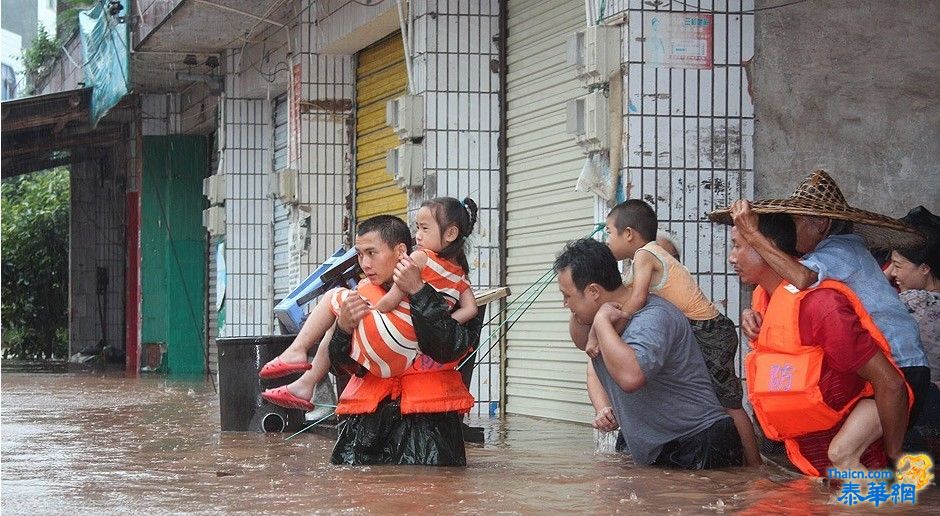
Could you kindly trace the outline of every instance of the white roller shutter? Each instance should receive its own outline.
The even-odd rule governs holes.
[[[219,241],[225,237],[217,236],[208,236],[209,244],[207,248],[207,303],[206,312],[208,316],[207,332],[208,360],[208,374],[216,374],[217,370],[218,356],[216,340],[219,334],[218,327],[218,319],[216,287],[217,283],[217,262],[216,251]],[[208,175],[213,175],[217,173],[219,164],[219,154],[218,150],[219,144],[219,134],[216,130],[210,137],[209,166]]]
[[[273,261],[273,307],[291,292],[289,264],[290,258],[290,206],[284,203],[281,199],[275,198],[273,202]],[[275,174],[280,174],[287,168],[288,162],[289,133],[288,126],[288,109],[287,94],[274,98],[273,121],[274,135],[273,170]]]
[[[584,160],[581,150],[565,132],[566,102],[585,92],[566,63],[565,42],[575,30],[585,25],[584,3],[567,0],[529,0],[509,2],[508,58],[507,253],[506,260],[508,283],[516,297],[550,268],[555,257],[566,242],[591,233],[594,217],[593,195],[573,191]],[[574,348],[567,331],[568,312],[564,307],[556,284],[552,283],[508,334],[507,375],[507,412],[585,422],[594,416],[585,389],[586,356]]]

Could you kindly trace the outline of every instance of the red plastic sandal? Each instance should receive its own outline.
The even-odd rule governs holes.
[[[308,362],[290,363],[286,362],[279,357],[277,357],[266,364],[262,367],[258,376],[264,379],[269,379],[281,377],[297,373],[301,373],[312,368],[312,364]]]
[[[278,387],[266,390],[262,393],[262,397],[267,401],[273,404],[290,409],[300,409],[306,411],[310,411],[314,409],[314,404],[307,400],[305,400],[294,395],[284,386]]]

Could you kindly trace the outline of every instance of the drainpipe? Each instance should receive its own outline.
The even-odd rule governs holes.
[[[498,29],[497,40],[499,68],[498,73],[499,93],[498,91],[499,119],[498,153],[499,161],[499,245],[500,261],[499,284],[503,286],[507,285],[507,165],[507,152],[508,148],[507,131],[508,108],[507,103],[508,43],[508,0],[500,0],[498,12]],[[505,417],[506,413],[507,359],[507,343],[505,325],[507,298],[502,298],[499,305],[500,309],[500,327],[504,329],[500,333],[500,417]]]
[[[410,16],[407,15],[405,9],[402,5],[401,0],[397,0],[397,4],[396,9],[398,14],[401,34],[404,50],[404,59],[406,67],[407,79],[407,86],[408,94],[414,95],[416,88],[414,81],[412,67],[412,52],[410,42],[411,38],[410,33]],[[407,16],[409,19],[405,20]]]

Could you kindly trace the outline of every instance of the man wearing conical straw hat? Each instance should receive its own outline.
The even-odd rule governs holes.
[[[862,304],[890,345],[893,358],[915,391],[915,400],[921,397],[929,383],[929,371],[914,319],[908,314],[867,248],[905,248],[923,244],[923,236],[911,227],[895,219],[849,206],[834,180],[825,171],[815,171],[801,183],[789,198],[750,202],[737,200],[731,207],[715,211],[709,215],[713,221],[735,225],[737,236],[756,251],[767,264],[786,281],[801,290],[815,287],[825,280],[835,280],[845,283],[860,299]],[[863,451],[882,434],[882,423],[874,400],[861,400],[827,451],[834,464],[846,468],[858,466],[858,459]],[[757,214],[791,214],[796,228],[796,250],[804,255],[798,262],[779,249],[757,229]],[[742,326],[749,339],[756,340],[761,324],[761,314],[747,309],[742,316]],[[892,459],[899,455],[904,429],[897,435],[888,435],[894,431],[885,431],[887,453]],[[919,405],[914,405],[914,412],[919,412]]]

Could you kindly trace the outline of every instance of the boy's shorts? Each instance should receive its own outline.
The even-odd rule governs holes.
[[[741,409],[743,393],[741,382],[735,372],[734,359],[739,343],[738,334],[733,322],[720,312],[715,318],[708,320],[689,320],[693,333],[700,347],[719,402],[725,409]]]

